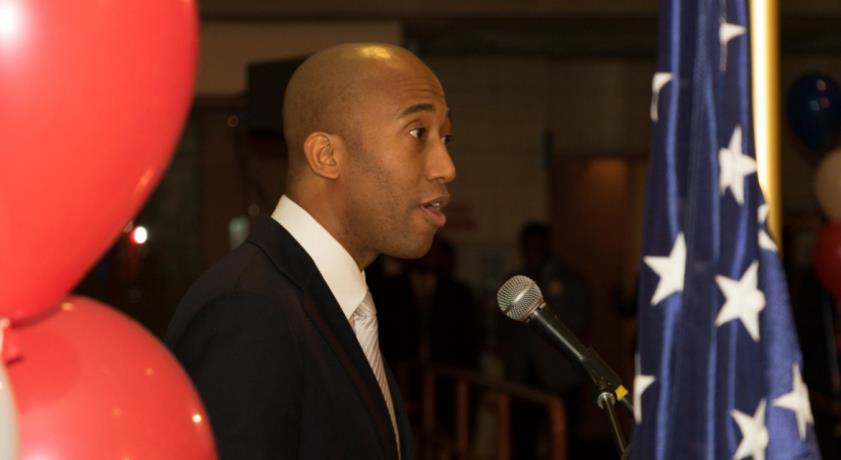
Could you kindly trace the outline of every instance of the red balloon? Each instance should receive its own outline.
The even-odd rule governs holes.
[[[813,256],[815,270],[824,287],[829,291],[837,298],[841,299],[841,222],[831,224],[823,229],[815,245]]]
[[[188,377],[168,351],[137,323],[108,307],[88,298],[71,296],[62,303],[59,309],[40,321],[15,328],[20,340],[21,358],[6,365],[18,408],[21,460],[52,459],[212,459],[216,456],[212,433],[203,406]]]
[[[136,212],[159,179],[173,151],[192,96],[197,46],[197,16],[194,0],[154,0],[132,1],[102,0],[9,0],[0,3],[0,178],[0,315],[18,323],[47,313],[84,274]]]

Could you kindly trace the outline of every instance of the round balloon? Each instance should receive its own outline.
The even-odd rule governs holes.
[[[197,16],[194,0],[101,1],[0,0],[0,153],[0,315],[19,322],[48,313],[102,253],[139,208],[160,177],[172,153],[191,100],[197,49]]]
[[[216,455],[211,430],[203,406],[188,377],[165,347],[135,322],[106,306],[84,297],[70,297],[54,312],[39,321],[15,328],[20,340],[21,357],[6,366],[15,393],[19,419],[21,460],[52,459],[148,459],[157,458],[188,459],[213,459]]]
[[[838,85],[831,77],[821,74],[809,74],[801,77],[792,85],[788,93],[787,108],[789,121],[793,130],[804,144],[812,151],[822,153],[830,149],[835,143],[841,130],[841,90]]]
[[[815,179],[815,191],[818,202],[824,213],[833,221],[837,221],[841,220],[841,149],[837,149],[831,153],[826,155],[821,161],[817,169]]]
[[[837,299],[841,299],[841,222],[831,224],[823,229],[819,236],[814,249],[813,256],[814,268],[823,286],[834,295]]]

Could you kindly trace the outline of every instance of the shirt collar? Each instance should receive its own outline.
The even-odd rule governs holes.
[[[346,318],[350,318],[356,309],[364,299],[368,291],[364,271],[360,270],[352,257],[342,245],[320,224],[304,209],[285,195],[281,198],[271,217],[282,225],[303,248],[312,259],[341,308]]]

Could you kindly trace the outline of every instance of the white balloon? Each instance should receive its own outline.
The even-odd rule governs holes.
[[[17,411],[15,405],[14,398],[11,385],[6,372],[5,367],[0,360],[0,459],[7,459],[14,460],[18,459],[19,445]]]
[[[841,221],[841,149],[837,149],[825,155],[818,167],[815,178],[815,191],[818,202],[824,213],[834,222]]]

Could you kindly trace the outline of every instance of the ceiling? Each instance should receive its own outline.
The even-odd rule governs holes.
[[[601,0],[597,2],[581,2],[570,0],[426,0],[422,2],[417,0],[357,0],[350,2],[343,0],[201,0],[199,7],[203,21],[254,21],[258,22],[291,21],[363,21],[380,20],[401,22],[407,46],[424,55],[488,55],[545,56],[551,58],[600,58],[609,57],[655,59],[657,39],[657,0]],[[783,1],[780,42],[783,55],[841,55],[841,3],[836,0],[799,0],[795,2]]]

